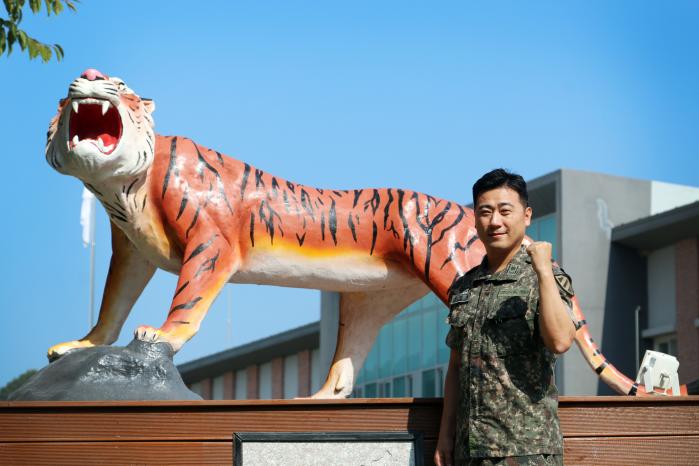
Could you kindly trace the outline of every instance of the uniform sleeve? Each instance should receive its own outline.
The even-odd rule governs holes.
[[[554,275],[559,291],[560,297],[564,302],[569,315],[574,323],[577,320],[573,312],[573,306],[572,299],[575,294],[572,284],[572,279],[561,267],[555,267],[553,271]]]

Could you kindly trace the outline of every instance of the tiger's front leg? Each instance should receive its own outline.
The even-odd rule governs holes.
[[[123,232],[112,223],[111,227],[112,243],[112,255],[97,323],[86,336],[81,339],[60,343],[49,348],[47,355],[49,362],[57,359],[67,352],[76,349],[111,344],[117,340],[122,327],[134,304],[155,272],[155,267],[146,260],[136,249]]]
[[[141,326],[135,331],[135,337],[140,340],[151,342],[168,342],[176,352],[190,339],[196,334],[204,317],[215,298],[237,268],[239,263],[238,249],[232,247],[218,230],[212,229],[191,237],[186,246],[178,282],[167,318],[161,327]]]

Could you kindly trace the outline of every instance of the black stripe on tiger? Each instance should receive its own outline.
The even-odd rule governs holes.
[[[173,137],[171,141],[170,158],[169,165],[164,178],[162,190],[162,194],[161,198],[164,198],[168,187],[171,174],[175,169],[175,165],[177,145],[177,137]]]
[[[188,258],[183,262],[183,265],[190,261],[191,259],[199,254],[205,250],[212,244],[214,240],[218,235],[214,234],[207,242],[199,244],[192,252]]]
[[[352,236],[355,242],[357,242],[357,239],[355,227],[352,216],[352,214],[351,212],[348,216],[348,225],[352,234]]]
[[[602,373],[605,368],[609,365],[609,362],[606,360],[600,364],[595,370],[595,371],[598,375]]]
[[[228,199],[226,194],[224,185],[220,174],[202,155],[198,145],[192,141],[192,145],[193,144],[197,153],[198,159],[201,164],[208,170],[213,173],[217,181],[217,186],[219,194],[224,201],[230,213],[233,214],[233,210],[231,205]]]
[[[176,306],[172,308],[168,314],[169,315],[178,310],[188,310],[193,308],[198,302],[202,300],[202,296],[199,296],[185,303]]]
[[[179,219],[183,213],[188,202],[188,186],[186,183],[185,186],[183,196],[179,210],[178,214],[177,215],[176,220],[180,220]]]
[[[208,271],[215,272],[215,266],[220,254],[220,250],[218,250],[216,255],[204,261],[199,267],[194,276],[195,279],[201,274]]]
[[[191,230],[195,225],[197,222],[201,207],[201,205],[198,205],[191,223],[187,230],[186,231],[186,238],[188,238],[188,236]]]
[[[244,199],[244,194],[246,187],[251,168],[249,164],[245,163],[244,166],[244,171],[242,177],[240,190],[240,194],[241,200]]]
[[[189,282],[190,281],[187,281],[177,290],[173,298],[173,299],[175,298],[188,286]]]
[[[337,241],[336,237],[337,227],[336,210],[335,201],[333,198],[328,216],[328,227],[332,238],[335,245],[337,245]]]
[[[377,229],[378,229],[375,221],[373,221],[372,224],[372,242],[370,251],[370,255],[373,255],[373,251],[376,243],[377,235]]]

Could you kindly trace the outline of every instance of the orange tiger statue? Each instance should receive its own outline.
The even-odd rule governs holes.
[[[313,398],[341,398],[349,396],[355,379],[381,327],[411,303],[432,291],[446,304],[452,283],[480,261],[486,252],[476,235],[473,211],[457,203],[401,188],[340,190],[320,189],[293,183],[180,137],[155,135],[153,118],[154,103],[135,94],[123,81],[90,68],[70,84],[67,98],[61,100],[47,135],[46,160],[57,172],[78,177],[103,205],[111,220],[112,256],[97,324],[84,338],[52,346],[47,353],[52,360],[73,349],[114,343],[131,308],[158,267],[179,276],[165,322],[158,328],[142,325],[134,333],[138,340],[169,343],[175,351],[196,334],[212,302],[226,283],[249,283],[328,290],[340,292],[340,320],[335,354],[324,385]],[[576,299],[574,312],[578,320],[576,340],[587,361],[612,388],[623,394],[640,394],[645,391],[608,364],[593,342]]]

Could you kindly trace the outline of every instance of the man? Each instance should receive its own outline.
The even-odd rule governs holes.
[[[529,206],[526,185],[521,176],[497,169],[486,174],[473,185],[473,195],[477,234],[485,247],[486,255],[481,264],[468,272],[455,283],[450,292],[449,332],[446,341],[451,350],[445,385],[444,405],[437,448],[434,459],[437,466],[465,465],[518,465],[563,464],[563,447],[557,412],[558,393],[553,381],[555,357],[569,349],[575,337],[571,299],[574,294],[570,278],[560,268],[552,266],[551,244],[544,241],[523,245],[526,227],[530,225],[532,210]]]

